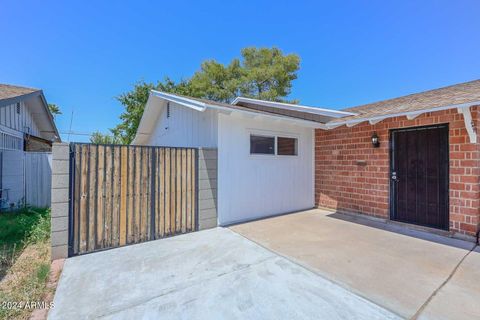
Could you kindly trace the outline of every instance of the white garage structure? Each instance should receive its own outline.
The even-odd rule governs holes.
[[[231,104],[227,104],[152,91],[149,98],[133,144],[143,145],[179,147],[214,148],[218,149],[217,201],[218,225],[226,225],[306,209],[314,207],[314,128],[324,128],[324,123],[331,119],[352,115],[346,112],[243,98],[238,98]]]

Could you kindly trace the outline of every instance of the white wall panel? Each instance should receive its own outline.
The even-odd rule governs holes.
[[[39,137],[39,131],[37,126],[34,121],[31,113],[24,102],[19,102],[19,114],[17,111],[17,104],[13,104],[2,107],[0,107],[0,126],[3,126],[15,131],[24,133],[28,133]]]
[[[208,110],[201,112],[176,104],[170,102],[170,117],[167,117],[167,108],[165,107],[159,117],[148,144],[160,146],[189,147],[217,147],[217,115],[216,111]]]
[[[52,169],[52,153],[48,152],[25,152],[25,200],[28,205],[39,207],[50,207],[51,203],[51,191]]]
[[[306,128],[291,125],[286,122],[273,120],[267,120],[260,117],[253,119],[249,117],[218,114],[218,209],[219,223],[222,225],[305,209],[314,207],[314,129]],[[250,155],[250,133],[294,137],[298,137],[298,156],[254,155]]]
[[[8,150],[0,149],[1,157],[3,159],[2,170],[2,178],[2,189],[4,189],[2,197],[3,199],[8,201],[8,204],[12,204],[16,205],[23,202],[24,198],[24,150]]]

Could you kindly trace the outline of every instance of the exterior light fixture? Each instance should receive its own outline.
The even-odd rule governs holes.
[[[371,137],[371,141],[374,148],[378,148],[380,145],[379,137],[378,136],[376,132],[375,131]]]

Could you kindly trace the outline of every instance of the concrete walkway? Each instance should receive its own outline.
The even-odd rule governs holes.
[[[232,230],[334,282],[363,297],[407,319],[480,319],[480,251],[469,251],[476,246],[472,243],[456,240],[424,232],[409,230],[399,226],[336,214],[320,210],[309,211],[233,226]]]
[[[218,228],[175,237],[67,259],[54,299],[55,308],[49,312],[49,319],[245,319],[398,319],[398,316],[351,292],[227,229]]]

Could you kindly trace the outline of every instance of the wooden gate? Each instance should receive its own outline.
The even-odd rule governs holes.
[[[70,206],[69,251],[70,256],[152,240],[197,230],[197,149],[191,148],[150,147],[140,146],[80,144],[75,143],[70,145]]]

